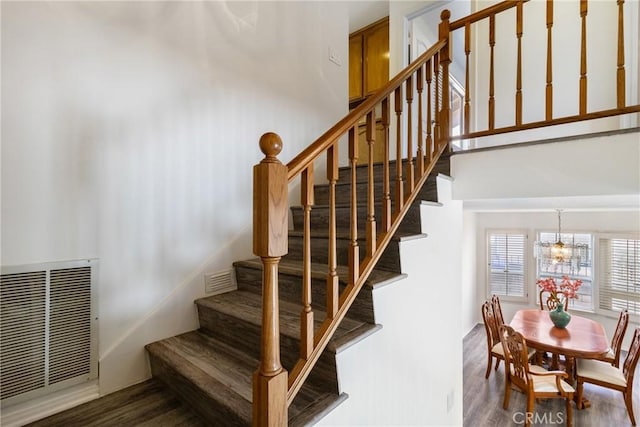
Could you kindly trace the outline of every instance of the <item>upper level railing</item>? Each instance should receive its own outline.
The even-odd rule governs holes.
[[[548,46],[545,98],[545,120],[526,122],[523,118],[522,63],[523,1],[506,1],[451,23],[449,11],[442,11],[439,29],[439,41],[395,77],[385,86],[358,106],[286,165],[277,159],[283,143],[275,133],[262,135],[260,147],[265,157],[254,169],[254,251],[263,261],[263,312],[261,365],[253,376],[253,425],[281,426],[287,424],[287,408],[299,390],[388,244],[438,159],[451,140],[449,70],[451,61],[452,31],[464,30],[465,50],[465,89],[461,138],[471,138],[640,111],[640,105],[625,105],[624,33],[622,29],[624,1],[612,4],[619,9],[616,75],[617,104],[609,109],[593,112],[587,111],[586,32],[587,1],[580,1],[580,14],[582,21],[579,115],[556,118],[553,114],[553,92],[551,41],[553,26],[553,2],[548,0],[546,22]],[[292,189],[299,191],[303,211],[302,308],[300,319],[300,355],[297,363],[287,373],[280,361],[279,327],[278,268],[280,260],[288,251],[288,198]],[[314,168],[320,161],[326,161],[326,178],[329,188],[327,229],[328,263],[326,274],[326,316],[320,327],[314,329],[314,310],[311,299],[311,212],[314,205]],[[496,127],[496,112],[494,60],[496,15],[516,8],[516,76],[514,124]],[[470,100],[471,38],[478,30],[473,27],[488,20],[489,36],[488,129],[471,130],[472,105]],[[346,277],[338,277],[336,184],[339,178],[339,165],[349,165],[350,198],[349,203],[349,245]],[[358,164],[367,167],[366,195],[358,194],[356,182]],[[364,122],[366,162],[360,163],[359,128]],[[374,175],[375,144],[383,145],[378,167],[382,167],[382,177]],[[348,153],[345,160],[340,161],[338,153]],[[383,189],[376,199],[376,183]],[[347,284],[340,293],[339,279]],[[359,227],[359,218],[364,218],[364,227]],[[395,123],[391,120],[392,110],[395,115]]]
[[[542,57],[536,57],[527,62],[545,64],[539,69],[545,76],[544,99],[538,103],[538,98],[533,96],[534,88],[529,87],[528,98],[523,93],[523,72],[525,57],[523,45],[525,6],[535,6],[524,1],[506,1],[450,23],[451,37],[458,31],[462,31],[464,35],[464,58],[452,58],[453,61],[464,61],[464,98],[462,110],[462,128],[459,135],[453,136],[451,140],[466,140],[500,134],[640,112],[639,103],[628,104],[626,97],[628,81],[625,58],[624,0],[605,2],[595,2],[601,11],[612,17],[603,27],[588,27],[589,1],[555,2],[551,0],[536,3],[535,7],[544,8],[545,29],[535,28],[528,30],[545,36],[530,40],[529,46],[538,41],[545,43],[546,48]],[[496,26],[498,14],[515,7],[515,22],[513,34],[515,41],[515,50],[506,52],[507,56],[515,60],[515,84],[513,88],[513,100],[500,100],[508,105],[512,102],[512,123],[499,126],[496,123],[496,84],[497,80],[496,53]],[[486,84],[488,88],[488,98],[475,101],[476,109],[474,113],[471,100],[472,86],[470,82],[474,70],[469,58],[478,52],[473,51],[473,37],[487,42],[485,47],[474,45],[478,48],[488,49],[488,82],[475,81],[476,88]],[[608,107],[588,111],[588,85],[602,86],[615,96]],[[603,56],[603,51],[588,51],[588,29],[600,38],[606,36],[610,43],[605,49],[615,53],[616,61],[603,63],[597,59]],[[554,21],[559,15],[555,8],[560,2],[564,8],[563,13],[575,13],[580,22],[579,29],[567,32],[565,28],[558,28]],[[566,48],[562,51],[562,55],[554,54],[553,34],[563,30],[562,38],[575,37],[574,44],[581,47],[569,55]],[[575,80],[577,98],[572,99],[567,95],[573,91],[555,84],[554,75],[569,76],[561,82]],[[577,114],[559,116],[553,109],[559,105],[575,104]],[[587,65],[587,53],[591,59],[589,63],[609,72],[598,75],[590,80]],[[539,116],[540,120],[532,119],[528,120],[523,113],[525,103],[532,105],[542,113],[529,116]],[[472,119],[486,112],[487,127],[472,124]],[[631,48],[638,49],[638,40],[627,40]],[[504,57],[509,44],[500,46]],[[482,22],[487,28],[480,30],[475,26]],[[635,79],[634,84],[638,83],[637,69],[631,78]],[[506,76],[508,81],[514,76]]]

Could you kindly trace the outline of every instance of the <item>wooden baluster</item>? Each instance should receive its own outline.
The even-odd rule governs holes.
[[[516,90],[516,116],[515,121],[517,126],[522,125],[522,45],[523,23],[523,2],[519,1],[516,7],[516,24],[517,46],[517,67]]]
[[[301,330],[300,357],[306,361],[309,357],[314,348],[314,316],[311,305],[312,301],[311,253],[311,240],[310,221],[311,208],[314,203],[313,163],[310,163],[308,167],[301,173],[301,201],[304,211],[303,252],[303,279],[302,283],[303,291],[303,308],[301,314]]]
[[[399,86],[395,91],[394,101],[395,99],[396,125],[397,136],[396,141],[396,175],[395,198],[395,207],[394,212],[399,213],[402,209],[404,205],[403,187],[402,164],[402,111],[403,107],[402,96],[402,86]]]
[[[367,115],[366,122],[366,135],[369,149],[368,170],[368,189],[367,212],[367,225],[366,229],[367,251],[367,256],[373,256],[376,249],[376,224],[375,213],[374,172],[374,165],[373,165],[375,137],[375,122],[374,111],[370,111]]]
[[[439,60],[440,54],[436,53],[433,58],[435,92],[434,99],[434,117],[433,142],[434,148],[433,157],[435,157],[435,152],[437,148],[440,141],[440,113],[441,109],[440,100],[440,90],[441,90],[439,77],[440,73],[440,65]]]
[[[450,15],[450,11],[445,9],[441,13],[441,22],[439,25],[439,39],[448,41],[441,51],[440,62],[442,65],[442,94],[441,131],[438,148],[441,149],[443,145],[448,145],[450,141],[451,130],[450,125],[450,103],[449,66],[452,56],[452,45],[450,35],[449,21]]]
[[[266,156],[258,165],[254,166],[253,199],[253,253],[260,257],[263,265],[261,356],[260,365],[253,375],[253,426],[274,426],[287,425],[287,408],[288,372],[281,366],[280,355],[278,277],[278,266],[280,258],[288,253],[288,191],[287,168],[276,157],[282,149],[282,142],[279,136],[273,133],[266,133],[260,139],[260,149]]]
[[[390,185],[389,154],[389,133],[390,117],[389,98],[387,97],[382,102],[381,110],[382,115],[381,120],[383,128],[384,157],[383,168],[383,190],[382,213],[382,231],[386,233],[391,228],[391,208]]]
[[[488,126],[489,130],[493,130],[495,127],[495,110],[494,87],[494,57],[495,35],[495,16],[496,15],[492,14],[489,19],[489,34],[490,56],[489,92],[488,113]]]
[[[546,7],[547,44],[546,74],[545,113],[546,120],[552,120],[553,116],[552,109],[553,111],[553,98],[552,75],[552,38],[553,16],[553,0],[547,0]]]
[[[350,234],[349,261],[349,284],[355,284],[359,278],[360,268],[358,237],[357,200],[357,172],[358,150],[358,133],[356,127],[352,127],[349,131],[349,156],[351,167],[351,196],[350,205],[351,211]]]
[[[625,67],[624,44],[624,0],[617,0],[618,8],[618,32],[617,55],[617,108],[623,108],[626,106],[625,93]]]
[[[580,115],[586,114],[587,110],[587,63],[586,24],[586,20],[588,5],[587,0],[581,0],[580,3],[581,29],[581,45],[580,78],[580,83],[579,85],[580,89],[579,112]]]
[[[433,151],[432,128],[433,127],[432,120],[432,99],[431,95],[432,91],[431,85],[432,79],[432,64],[430,59],[426,64],[427,97],[427,133],[425,147],[426,152],[427,164],[430,164],[433,157]]]
[[[424,160],[423,141],[422,137],[423,133],[423,89],[424,85],[423,76],[423,67],[421,66],[416,73],[416,87],[418,95],[418,134],[417,141],[418,145],[417,150],[417,162],[416,166],[418,171],[418,177],[422,177],[424,173]]]
[[[327,318],[333,319],[338,311],[339,305],[339,293],[337,269],[336,224],[336,183],[339,177],[338,166],[338,155],[336,147],[337,143],[335,143],[327,149],[327,179],[329,182],[329,236],[328,259],[327,292]]]
[[[406,81],[406,91],[407,113],[407,151],[406,174],[406,195],[411,195],[414,188],[414,173],[413,150],[413,139],[412,116],[413,86],[413,77],[409,76]]]
[[[470,132],[470,67],[471,35],[471,31],[470,24],[468,21],[465,25],[465,71],[465,93],[464,116],[464,125],[463,134],[466,134]]]

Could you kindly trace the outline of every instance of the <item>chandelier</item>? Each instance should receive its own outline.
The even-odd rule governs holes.
[[[567,242],[562,242],[561,215],[561,209],[557,209],[558,217],[558,231],[555,237],[555,242],[547,241],[535,241],[534,253],[535,257],[539,259],[545,264],[568,264],[571,266],[578,266],[587,255],[588,251],[588,245],[583,243],[576,243],[575,241]]]

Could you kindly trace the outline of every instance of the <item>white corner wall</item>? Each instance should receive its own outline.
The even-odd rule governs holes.
[[[451,180],[438,178],[439,199],[444,203],[442,207],[422,206],[422,226],[427,238],[410,240],[401,243],[402,271],[409,277],[374,291],[376,322],[384,327],[378,332],[337,355],[340,390],[349,394],[349,398],[317,424],[327,426],[462,426],[463,391],[462,386],[462,339],[463,335],[460,309],[462,256],[462,203],[450,199]]]
[[[279,132],[285,145],[280,158],[285,163],[347,112],[348,30],[346,7],[342,2],[2,2],[2,265],[10,265],[93,257],[100,259],[98,291],[99,299],[100,394],[108,393],[149,377],[143,345],[196,327],[194,299],[204,294],[203,274],[229,269],[233,261],[251,256],[252,166],[261,159],[257,140],[266,131]],[[328,61],[329,46],[343,59],[342,67]]]

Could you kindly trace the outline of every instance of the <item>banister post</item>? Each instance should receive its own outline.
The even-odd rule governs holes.
[[[263,266],[262,289],[262,315],[261,358],[260,365],[253,375],[253,426],[286,426],[288,422],[287,409],[288,373],[281,365],[280,356],[279,329],[278,266],[280,258],[288,253],[288,191],[287,168],[276,157],[282,149],[282,141],[276,133],[265,133],[260,139],[260,149],[266,156],[260,163],[254,166],[253,177],[253,252],[262,259]]]
[[[439,25],[439,39],[447,41],[440,53],[440,63],[442,67],[442,109],[440,113],[440,141],[438,141],[438,148],[445,144],[449,144],[451,132],[450,125],[450,99],[449,76],[449,64],[451,63],[452,47],[450,36],[450,11],[446,9],[441,12],[441,22]]]

